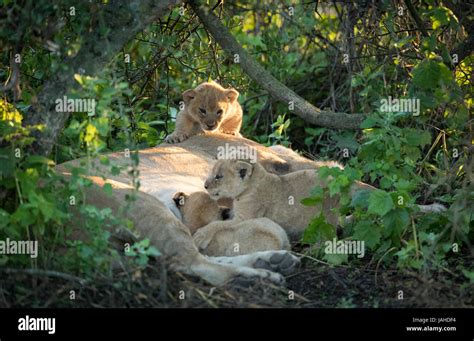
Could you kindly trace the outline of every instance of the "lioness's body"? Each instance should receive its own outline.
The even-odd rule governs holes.
[[[280,148],[268,148],[246,139],[229,135],[214,134],[212,135],[197,135],[178,145],[164,145],[140,151],[139,156],[140,162],[138,166],[140,185],[140,190],[137,194],[137,198],[129,208],[126,204],[125,196],[133,194],[132,179],[126,169],[118,175],[111,175],[109,166],[101,165],[98,160],[94,160],[88,176],[97,186],[85,189],[87,202],[101,208],[110,207],[117,216],[124,214],[132,220],[141,238],[147,238],[170,262],[173,268],[188,274],[196,275],[215,285],[221,285],[229,281],[240,277],[249,278],[266,278],[279,284],[284,280],[279,273],[290,273],[298,263],[298,259],[286,251],[266,251],[231,257],[207,257],[201,254],[196,246],[188,229],[181,221],[178,210],[173,200],[174,194],[179,191],[194,192],[203,190],[203,183],[216,160],[218,148],[226,144],[232,147],[244,146],[256,148],[259,162],[268,170],[278,173],[287,173],[305,169],[313,169],[325,164],[308,160],[289,150]],[[84,159],[78,159],[56,166],[57,171],[67,179],[70,175],[70,169],[76,167],[84,167],[81,163],[87,164]],[[122,153],[110,153],[109,158],[114,165],[130,166],[133,161]],[[258,207],[260,201],[273,203],[272,197],[257,197],[251,203]],[[106,182],[112,183],[114,189],[110,197],[101,187]],[[439,210],[439,204],[422,207],[426,211]],[[255,236],[253,243],[265,242],[266,236]],[[226,221],[225,224],[234,224],[234,221]]]
[[[282,277],[277,273],[254,268],[257,261],[264,261],[271,265],[270,268],[277,270],[280,256],[292,260],[294,265],[297,261],[284,251],[272,251],[222,259],[208,258],[200,254],[189,231],[182,222],[173,199],[174,194],[179,191],[192,192],[204,190],[203,183],[215,160],[218,153],[218,147],[227,143],[231,146],[244,146],[256,148],[259,161],[265,163],[270,170],[275,163],[277,171],[293,171],[299,169],[314,167],[314,163],[302,157],[298,160],[291,158],[291,165],[285,162],[285,155],[281,155],[250,140],[223,134],[213,134],[211,135],[197,135],[178,145],[164,145],[139,151],[139,165],[138,165],[140,188],[137,199],[125,214],[133,222],[141,238],[148,238],[170,261],[175,268],[186,273],[197,275],[211,283],[218,285],[237,277],[266,277],[276,282],[282,281]],[[125,196],[132,194],[131,177],[125,168],[119,175],[111,175],[109,166],[101,165],[98,160],[93,160],[93,165],[90,169],[90,178],[100,187],[107,181],[115,187],[111,198],[102,188],[96,186],[86,190],[86,201],[100,208],[111,207],[117,216],[126,203]],[[128,167],[132,164],[131,158],[125,157],[124,153],[112,153],[108,155],[112,164]],[[71,168],[79,166],[84,159],[71,161],[57,166],[56,170],[67,178]],[[106,180],[101,179],[104,175]]]

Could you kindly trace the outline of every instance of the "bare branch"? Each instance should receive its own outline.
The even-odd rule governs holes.
[[[429,37],[429,35],[425,27],[424,28],[424,24],[415,8],[410,0],[406,0],[404,1],[410,14],[414,20],[417,26],[417,27],[425,37]]]
[[[206,28],[223,49],[232,56],[237,55],[243,71],[274,98],[284,103],[288,104],[293,103],[294,107],[294,113],[306,121],[313,124],[331,128],[342,129],[360,129],[360,123],[364,120],[364,115],[360,114],[351,114],[323,111],[305,100],[274,77],[251,57],[240,45],[215,15],[209,12],[206,8],[202,7],[195,1],[191,1],[190,4],[194,11],[199,17]]]

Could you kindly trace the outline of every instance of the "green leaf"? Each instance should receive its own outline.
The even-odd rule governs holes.
[[[453,77],[450,71],[447,66],[443,63],[432,60],[424,60],[415,67],[413,71],[413,84],[421,89],[426,90],[434,90],[440,83],[447,84],[453,81]]]
[[[394,204],[390,194],[382,190],[375,190],[370,194],[369,201],[368,213],[375,214],[381,216],[383,216],[391,210],[394,206]]]
[[[370,190],[359,190],[354,193],[352,197],[351,206],[355,208],[367,209],[368,207],[369,199],[371,192]]]
[[[9,224],[10,220],[10,216],[8,212],[0,208],[0,230]]]
[[[380,181],[380,187],[383,189],[389,189],[391,186],[393,182],[388,177],[384,176]]]
[[[0,148],[0,176],[10,177],[14,174],[16,164],[14,155],[11,149],[12,148],[7,147],[5,148]]]
[[[310,193],[312,198],[316,199],[317,200],[322,200],[324,197],[324,189],[321,187],[316,187],[312,189]]]
[[[416,185],[409,181],[404,179],[401,179],[395,183],[394,186],[397,190],[402,191],[408,191],[406,192],[413,190],[416,186]]]
[[[346,254],[325,254],[322,259],[333,265],[340,265],[348,262],[348,255]]]
[[[105,155],[102,155],[98,158],[100,159],[100,163],[103,165],[110,165],[110,161],[109,157]]]
[[[308,244],[314,244],[323,241],[330,240],[336,236],[335,230],[333,226],[327,223],[322,212],[318,217],[312,219],[309,225],[305,230],[303,234],[302,242]]]
[[[161,255],[160,251],[155,247],[154,246],[150,246],[147,251],[147,254],[148,256],[157,257]]]
[[[431,135],[430,133],[426,131],[422,131],[418,129],[406,128],[405,130],[404,128],[405,135],[406,141],[407,139],[407,144],[411,146],[424,146],[430,143],[431,141]]]
[[[111,174],[115,176],[120,174],[121,168],[113,165],[111,168]]]
[[[377,225],[372,222],[367,220],[364,220],[357,223],[354,228],[354,233],[353,238],[357,240],[363,240],[369,248],[373,249],[380,241],[381,233]]]
[[[37,155],[31,155],[33,156],[29,156],[26,160],[27,165],[42,164],[46,165],[51,166],[51,167],[55,165],[54,161],[45,157]]]
[[[112,193],[113,189],[111,184],[110,183],[106,183],[105,185],[104,183],[103,189],[107,196],[111,197],[112,195]]]
[[[310,197],[312,198],[305,198],[300,201],[302,205],[307,206],[314,206],[318,205],[321,201],[321,199]]]
[[[407,209],[397,208],[387,213],[382,219],[384,227],[384,235],[387,236],[394,235],[398,235],[404,230],[406,226],[408,226],[410,220],[410,216]]]
[[[449,14],[447,9],[442,7],[440,7],[432,10],[430,18],[433,22],[432,23],[432,29],[435,30],[443,26],[448,24],[450,20],[449,18]]]
[[[329,193],[330,197],[333,197],[334,195],[342,193],[344,189],[347,189],[351,183],[349,179],[346,175],[339,175],[338,177],[330,181],[328,185]]]
[[[462,270],[462,271],[465,277],[468,278],[471,284],[474,283],[474,271],[469,271],[465,269]]]
[[[314,136],[318,136],[325,132],[326,130],[326,128],[313,128],[307,127],[306,129],[305,127],[305,132],[310,135]]]
[[[372,128],[372,127],[376,126],[377,122],[374,118],[370,117],[367,117],[361,124],[361,128],[364,129]]]
[[[110,124],[108,118],[104,117],[99,117],[101,118],[98,118],[93,121],[93,125],[97,128],[98,131],[100,136],[107,136],[109,129]]]

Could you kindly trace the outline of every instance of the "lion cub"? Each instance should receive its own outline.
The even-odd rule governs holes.
[[[189,229],[193,236],[196,230],[214,221],[227,220],[231,217],[231,209],[227,207],[221,206],[209,196],[209,194],[205,192],[195,192],[188,195],[182,192],[178,192],[174,195],[173,199],[182,216],[183,222]]]
[[[279,176],[268,172],[259,163],[253,164],[240,160],[218,160],[204,184],[211,197],[217,200],[221,198],[230,198],[234,200],[233,212],[236,219],[240,221],[253,218],[266,217],[283,227],[292,240],[300,238],[311,219],[323,210],[329,223],[336,227],[339,222],[339,217],[331,210],[339,206],[337,196],[324,199],[322,205],[310,206],[304,206],[299,202],[304,198],[309,197],[312,189],[316,186],[325,187],[326,185],[318,176],[318,169],[302,170]],[[354,189],[372,189],[371,186],[361,183],[353,184]],[[329,162],[328,166],[340,166]]]
[[[261,251],[272,250],[288,250],[290,246],[287,234],[280,226],[267,218],[251,219],[246,221],[238,222],[228,220],[231,216],[231,210],[226,207],[219,206],[217,202],[211,199],[208,193],[202,192],[197,192],[187,195],[181,192],[177,192],[173,198],[183,217],[183,222],[190,230],[196,245],[201,253],[208,256],[233,256]]]
[[[218,201],[224,198],[233,199],[233,217],[238,221],[262,217],[266,217],[283,227],[292,239],[299,239],[311,219],[322,211],[330,224],[337,228],[341,218],[334,209],[338,209],[340,205],[338,196],[324,198],[321,204],[313,206],[305,206],[301,204],[301,200],[310,196],[312,189],[317,186],[324,188],[328,185],[318,176],[318,169],[295,171],[281,176],[268,172],[259,163],[253,164],[240,160],[218,160],[204,184],[211,197]],[[359,181],[355,181],[350,187],[350,196],[361,190],[373,191],[377,188]],[[421,213],[440,212],[447,209],[442,205],[436,203],[429,205],[417,205]],[[328,161],[324,163],[320,163],[318,167],[325,165],[332,167],[343,167],[335,162]]]
[[[207,132],[214,132],[218,131],[222,133],[240,136],[240,130],[242,122],[242,109],[237,100],[239,93],[234,89],[226,89],[215,82],[207,82],[201,84],[194,89],[190,89],[183,92],[183,99],[185,106],[183,110],[179,112],[176,121],[176,126],[174,132],[165,138],[165,142],[170,143],[178,143],[183,141],[194,135]]]

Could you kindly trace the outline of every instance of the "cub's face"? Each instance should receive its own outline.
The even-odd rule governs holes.
[[[183,219],[183,223],[189,228],[193,235],[196,231],[196,230],[214,221],[229,219],[230,209],[218,206],[218,203],[211,198],[207,192],[196,192],[188,195],[182,192],[179,192],[174,195],[173,200],[180,211]]]
[[[214,166],[205,182],[205,187],[206,189],[214,200],[221,198],[236,198],[248,188],[251,186],[251,177],[253,169],[253,165],[249,162],[238,160],[218,160]]]
[[[237,101],[239,94],[235,89],[226,89],[214,82],[209,83],[203,83],[194,89],[186,90],[183,94],[183,99],[187,110],[201,126],[202,129],[206,131],[216,131],[225,117],[233,111],[233,107],[239,105]]]

